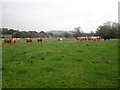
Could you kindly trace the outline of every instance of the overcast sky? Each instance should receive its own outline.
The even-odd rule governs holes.
[[[81,27],[82,31],[86,32],[95,31],[99,25],[101,25],[107,21],[111,21],[118,22],[118,1],[120,0],[38,0],[40,1],[34,0],[27,0],[21,1],[19,0],[15,2],[12,0],[8,2],[8,0],[4,0],[6,1],[2,2],[2,9],[0,3],[0,7],[2,10],[2,26],[0,26],[0,27],[4,27],[22,30],[33,30],[40,31],[45,30],[43,31],[56,30],[72,30],[76,27]]]

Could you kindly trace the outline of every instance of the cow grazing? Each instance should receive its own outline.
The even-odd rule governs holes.
[[[87,37],[90,42],[91,40],[93,39],[89,36]]]
[[[104,41],[109,40],[110,40],[110,37],[103,37],[104,39]]]
[[[17,39],[15,38],[5,38],[3,39],[4,43],[13,43],[11,42],[16,43]]]
[[[79,37],[80,41],[84,41],[85,39],[85,37]]]
[[[83,36],[81,37],[77,37],[74,39],[82,41],[87,40],[88,40],[88,38]]]
[[[96,36],[98,41],[99,40],[102,38],[100,36]]]
[[[87,40],[91,41],[92,40],[93,41],[100,40],[101,37],[99,36],[84,36],[80,37],[75,37],[76,40],[85,41],[89,41]]]
[[[10,38],[5,38],[4,41],[4,43],[11,43],[12,41],[12,39]]]
[[[43,39],[41,38],[37,38],[37,41],[38,43],[43,41]]]
[[[97,39],[97,37],[95,36],[91,36],[91,40],[96,41]]]
[[[32,39],[30,38],[25,38],[25,39],[27,43],[32,43]]]
[[[89,35],[88,40],[96,41],[101,39],[101,37],[99,36],[90,36]]]
[[[14,43],[16,43],[17,39],[15,38],[13,38],[12,41]]]

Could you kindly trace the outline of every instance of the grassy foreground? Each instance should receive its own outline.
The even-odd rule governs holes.
[[[57,39],[44,39],[42,44],[38,44],[35,40],[31,44],[27,43],[23,40],[18,41],[16,44],[2,44],[2,69],[3,74],[2,78],[3,88],[109,88],[107,87],[112,88],[118,87],[118,41],[116,40],[104,41],[102,40],[98,42],[90,41],[84,41],[80,42],[73,39],[66,39],[63,41],[57,41]]]

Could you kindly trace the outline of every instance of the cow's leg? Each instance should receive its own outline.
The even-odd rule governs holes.
[[[39,39],[38,42],[39,44]]]

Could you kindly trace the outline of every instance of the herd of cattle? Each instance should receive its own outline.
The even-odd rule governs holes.
[[[5,43],[13,43],[11,42],[15,43],[19,40],[21,39],[19,38],[5,38],[1,40]],[[28,43],[32,43],[32,38],[25,38],[24,40]],[[37,40],[38,44],[40,41],[41,43],[43,39],[41,38],[37,38]]]
[[[99,36],[83,36],[81,37],[75,37],[76,40],[85,41],[98,41],[102,38]],[[11,42],[15,43],[19,40],[21,39],[19,38],[5,38],[1,40],[5,43],[13,43]],[[33,39],[32,41],[32,38],[25,38],[24,40],[28,43],[32,43]],[[42,43],[43,39],[44,38],[36,38],[36,40],[38,43]],[[58,41],[63,41],[63,38],[58,38]],[[104,40],[109,39],[107,40],[111,39],[109,37],[105,37]]]
[[[86,36],[82,37],[76,37],[76,40],[84,41],[85,40],[92,40],[93,41],[100,40],[102,38],[99,36]]]

